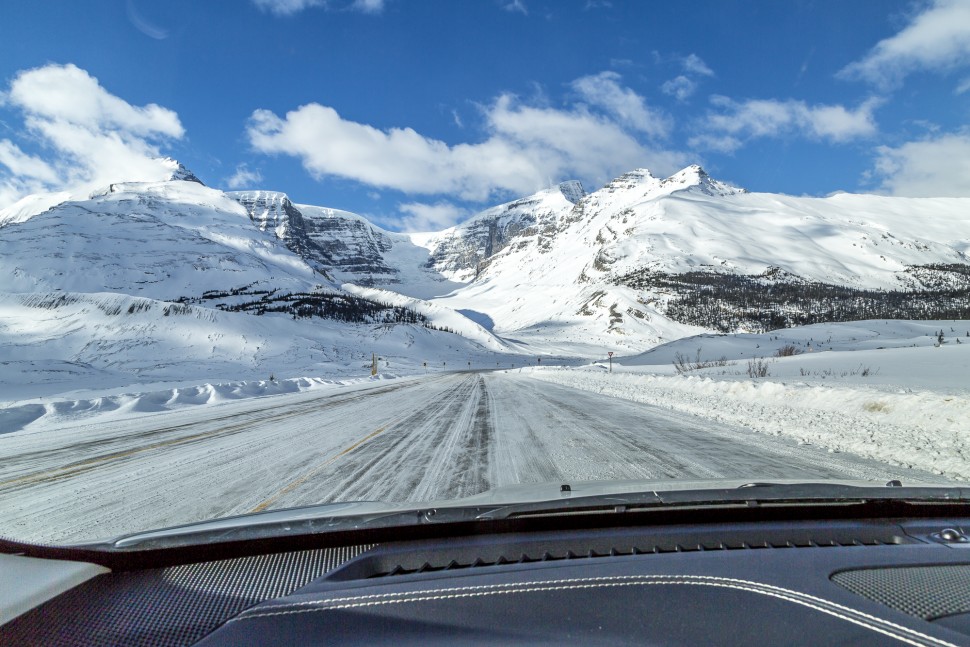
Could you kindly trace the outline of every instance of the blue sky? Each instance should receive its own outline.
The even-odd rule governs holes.
[[[697,162],[715,176],[755,191],[816,195],[845,191],[913,195],[970,195],[970,0],[907,1],[879,0],[624,2],[617,0],[239,0],[222,2],[125,0],[6,3],[0,21],[0,209],[27,193],[152,177],[155,155],[176,157],[213,187],[281,189],[297,201],[360,212],[393,229],[437,229],[466,217],[477,210],[574,177],[593,190],[614,176],[640,166],[664,176]]]

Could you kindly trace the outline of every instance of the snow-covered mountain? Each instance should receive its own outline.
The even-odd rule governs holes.
[[[386,231],[358,215],[336,209],[294,203],[283,193],[271,191],[223,192],[205,186],[177,161],[167,160],[168,176],[157,182],[120,182],[86,193],[31,196],[0,212],[0,362],[38,360],[86,368],[77,372],[118,370],[148,375],[175,355],[226,375],[237,371],[313,371],[326,355],[331,372],[343,360],[363,361],[374,346],[418,366],[455,357],[510,353],[600,356],[607,350],[642,352],[670,340],[711,330],[751,330],[839,319],[882,317],[937,318],[970,317],[970,199],[911,199],[846,194],[817,198],[751,193],[714,179],[696,165],[664,179],[636,169],[587,194],[578,182],[567,182],[484,211],[447,231],[409,234]],[[272,328],[290,340],[268,355]]]
[[[325,277],[293,254],[272,234],[255,229],[245,209],[225,194],[192,181],[176,180],[153,183],[115,183],[104,194],[69,200],[19,222],[7,222],[0,229],[0,268],[5,292],[42,293],[59,291],[85,293],[114,292],[164,300],[174,300],[216,289],[229,289],[249,285],[268,285],[293,291],[309,290],[319,285],[334,287]]]
[[[604,348],[645,350],[659,343],[705,330],[757,329],[766,323],[741,310],[740,300],[761,311],[839,308],[873,290],[920,291],[945,288],[957,290],[948,303],[958,306],[970,285],[970,199],[911,199],[843,194],[820,199],[750,193],[714,179],[696,165],[667,178],[656,178],[646,169],[636,169],[573,203],[552,190],[490,210],[447,232],[424,238],[437,268],[468,284],[438,301],[492,324],[495,332],[555,353],[568,348],[601,354]],[[821,296],[810,304],[763,299],[786,286],[797,289],[810,283]],[[724,282],[741,282],[746,291],[740,296],[720,293]],[[703,296],[714,313],[693,313],[688,306]],[[918,310],[923,304],[905,304],[906,308]],[[870,316],[890,316],[880,310]],[[785,324],[801,321],[789,316]]]
[[[464,283],[473,281],[488,265],[492,259],[510,245],[535,238],[542,245],[549,244],[561,229],[560,221],[586,194],[578,181],[570,181],[530,196],[483,211],[461,224],[439,233],[415,237],[432,252],[427,265],[443,275]]]
[[[232,380],[303,375],[367,374],[373,353],[382,357],[381,370],[414,371],[429,361],[434,367],[462,361],[494,367],[495,358],[513,353],[509,346],[476,323],[447,308],[389,293],[384,301],[342,289],[332,278],[338,269],[358,277],[365,268],[349,262],[339,251],[359,242],[324,235],[314,211],[308,218],[279,193],[227,194],[205,186],[179,164],[177,176],[158,182],[117,182],[95,193],[36,197],[5,210],[0,229],[0,393],[22,392],[25,381],[55,389],[97,384],[115,386],[136,381]],[[360,226],[360,218],[347,216],[346,221]]]

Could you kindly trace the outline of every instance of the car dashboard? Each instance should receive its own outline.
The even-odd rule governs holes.
[[[200,646],[326,644],[408,645],[551,644],[749,645],[753,644],[970,645],[970,542],[964,532],[970,529],[970,518],[923,518],[919,519],[838,519],[611,526],[428,537],[274,552],[271,543],[245,549],[251,554],[219,558],[216,546],[202,560],[141,568],[130,564],[94,576],[0,625],[0,645],[196,645]]]

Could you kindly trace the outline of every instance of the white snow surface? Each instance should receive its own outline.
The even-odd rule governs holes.
[[[479,343],[482,347],[499,352],[511,352],[513,347],[493,334],[487,329],[460,313],[434,302],[406,296],[387,290],[357,286],[352,284],[343,284],[342,289],[349,293],[374,301],[391,305],[406,307],[425,316],[436,326],[445,327],[461,336]]]
[[[517,371],[439,373],[411,378],[343,384],[310,384],[307,389],[259,398],[242,398],[193,407],[192,402],[248,390],[262,393],[264,384],[147,393],[137,398],[115,398],[108,405],[122,404],[117,410],[94,412],[59,410],[18,431],[0,435],[0,446],[8,460],[0,461],[0,507],[4,534],[26,540],[57,542],[103,539],[121,534],[245,513],[338,501],[424,502],[453,499],[515,485],[555,482],[735,478],[767,480],[834,478],[884,482],[895,477],[911,484],[941,481],[931,474],[895,467],[846,454],[830,454],[821,449],[735,427],[535,380]]]
[[[617,284],[616,279],[636,270],[675,273],[698,270],[757,275],[775,267],[806,280],[871,289],[895,289],[921,287],[906,270],[908,266],[948,263],[967,264],[970,251],[970,198],[932,198],[916,199],[844,194],[819,199],[747,192],[710,179],[699,167],[691,167],[666,179],[655,178],[645,168],[626,174],[574,204],[564,204],[547,216],[548,229],[528,232],[493,256],[474,282],[440,300],[456,310],[473,310],[496,321],[495,332],[533,345],[538,349],[570,345],[593,356],[606,347],[622,352],[641,352],[671,340],[700,333],[702,329],[673,322],[662,315],[662,306],[671,296],[660,290],[637,290]]]
[[[420,325],[353,325],[327,320],[295,320],[279,313],[257,316],[110,293],[60,293],[42,294],[0,294],[0,407],[18,406],[19,401],[94,387],[108,388],[170,381],[188,387],[211,382],[311,376],[354,376],[369,375],[373,353],[380,357],[379,370],[404,374],[425,371],[425,366],[494,366],[496,361],[507,361],[515,356],[497,345],[494,351],[460,335],[434,331]]]
[[[613,373],[608,372],[608,360],[580,368],[535,368],[530,373],[534,378],[691,414],[773,435],[791,437],[796,441],[963,480],[970,480],[970,438],[967,433],[970,412],[970,321],[878,321],[817,325],[756,335],[702,335],[680,340],[639,356],[613,358]],[[694,362],[699,347],[701,364],[722,358],[728,363],[678,374],[672,363],[678,353]],[[747,376],[748,361],[767,361],[768,375],[760,379]],[[805,352],[790,357],[770,357],[788,343]],[[944,344],[937,345],[937,333],[944,331]]]
[[[116,292],[167,300],[196,295],[211,289],[228,289],[257,283],[297,291],[329,283],[269,233],[256,230],[242,206],[219,191],[188,181],[114,184],[111,191],[88,200],[66,202],[22,222],[4,225],[0,239],[0,272],[6,279],[3,292],[44,293],[61,290],[72,292]]]
[[[145,415],[237,400],[257,398],[402,378],[390,373],[380,373],[369,377],[350,377],[342,379],[326,379],[311,377],[222,382],[175,386],[149,385],[150,390],[130,391],[103,387],[99,390],[60,395],[57,399],[41,398],[15,403],[11,406],[0,406],[0,434],[24,430],[38,431],[53,428],[67,428],[82,423],[130,420],[134,426],[140,424],[138,420]],[[77,396],[72,399],[66,395]]]

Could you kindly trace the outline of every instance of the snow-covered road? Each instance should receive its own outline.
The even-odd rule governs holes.
[[[842,454],[641,404],[536,380],[524,374],[497,372],[441,374],[328,391],[296,393],[44,430],[0,434],[0,535],[35,541],[78,541],[247,512],[343,500],[418,501],[462,497],[505,485],[549,481],[738,477],[764,480],[772,478],[931,479],[929,475]]]

